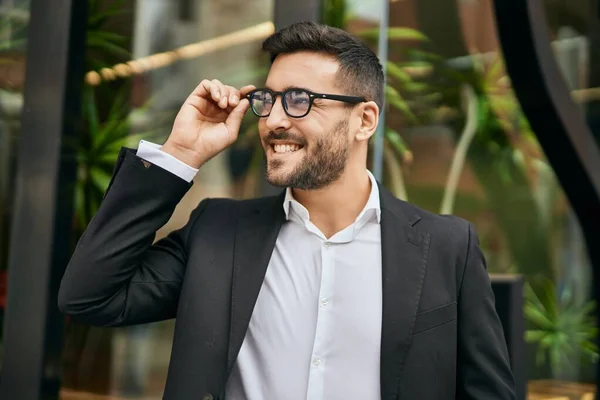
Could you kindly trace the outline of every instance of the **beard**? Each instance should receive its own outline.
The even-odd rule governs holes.
[[[348,119],[343,119],[328,133],[323,135],[318,141],[309,148],[305,145],[306,154],[289,173],[278,173],[284,166],[284,160],[267,160],[267,166],[266,179],[272,185],[278,187],[288,187],[303,190],[317,190],[325,187],[339,179],[345,168],[350,154],[347,135],[348,131]]]

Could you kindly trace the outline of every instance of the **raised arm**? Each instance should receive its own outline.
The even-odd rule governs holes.
[[[116,173],[100,208],[80,239],[62,280],[58,300],[61,311],[85,323],[102,326],[125,325],[156,321],[174,317],[187,261],[187,239],[194,224],[209,202],[204,200],[193,213],[186,226],[153,244],[156,233],[169,219],[177,205],[190,186],[186,181],[157,166],[148,164],[129,150],[123,150]]]
[[[191,185],[179,175],[138,156],[133,150],[122,149],[114,174],[102,204],[81,238],[63,277],[59,293],[58,303],[61,310],[79,320],[94,325],[107,326],[128,325],[162,320],[175,316],[187,262],[188,239],[209,202],[205,201],[193,212],[187,225],[154,244],[156,233],[170,218],[175,208]],[[159,151],[196,171],[204,163],[231,145],[237,138],[242,119],[249,106],[248,100],[241,97],[254,87],[248,86],[239,91],[218,81],[203,80],[185,101],[175,120],[170,136]]]

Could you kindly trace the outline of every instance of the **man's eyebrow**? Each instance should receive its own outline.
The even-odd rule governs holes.
[[[308,88],[302,86],[294,85],[292,86],[287,86],[284,90],[296,89],[303,90],[307,91],[312,92],[312,90]]]
[[[310,89],[302,86],[294,85],[289,85],[287,86],[286,86],[280,91],[284,92],[288,90],[292,90],[296,89],[297,90],[304,90],[312,93],[314,91]],[[275,90],[268,86],[265,86],[267,89],[275,91]]]

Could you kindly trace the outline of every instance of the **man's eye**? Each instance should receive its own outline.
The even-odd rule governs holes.
[[[296,97],[298,98],[293,98],[293,100],[292,100],[294,104],[305,104],[309,102],[309,99],[304,97]]]

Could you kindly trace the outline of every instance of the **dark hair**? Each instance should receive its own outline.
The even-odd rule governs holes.
[[[319,53],[332,56],[339,62],[340,68],[337,78],[341,86],[350,92],[344,94],[364,97],[370,101],[375,101],[381,111],[384,100],[384,79],[382,67],[376,54],[359,39],[340,29],[312,22],[298,22],[284,28],[268,37],[263,43],[262,49],[270,54],[272,63],[279,54],[286,54],[304,51]]]

